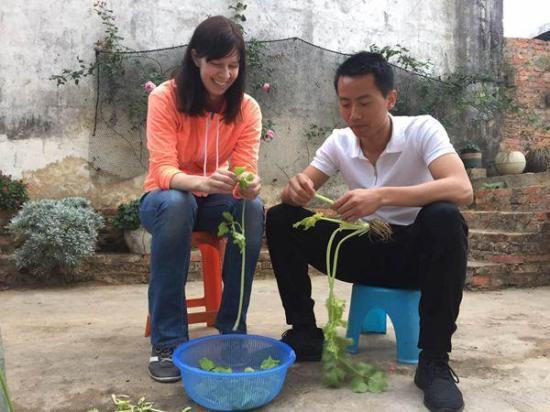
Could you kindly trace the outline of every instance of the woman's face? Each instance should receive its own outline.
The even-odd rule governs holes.
[[[228,55],[224,57],[207,61],[206,57],[199,58],[196,51],[192,50],[193,61],[199,69],[202,82],[209,95],[210,101],[219,101],[235,81],[239,73],[239,55],[235,49]]]

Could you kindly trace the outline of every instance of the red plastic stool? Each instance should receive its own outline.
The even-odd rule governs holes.
[[[219,238],[206,232],[192,232],[192,246],[197,247],[200,251],[202,260],[203,282],[204,293],[203,297],[187,299],[187,307],[205,307],[204,311],[188,313],[188,324],[205,323],[209,326],[213,326],[221,303],[222,287],[222,280],[221,275],[226,244],[226,238]],[[145,337],[149,337],[151,330],[150,317],[148,314],[145,332]]]

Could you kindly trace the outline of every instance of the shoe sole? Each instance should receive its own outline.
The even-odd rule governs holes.
[[[431,405],[430,405],[424,398],[423,403],[430,412],[462,412],[464,408],[463,404],[459,409],[443,408],[436,408]],[[415,378],[414,382],[417,387],[418,388],[423,391],[425,390],[418,384],[418,383]]]
[[[159,377],[155,376],[149,372],[148,371],[149,376],[154,380],[161,383],[171,383],[178,382],[180,379],[181,381],[181,376],[175,377]]]
[[[442,408],[436,409],[438,408],[434,408],[428,403],[424,400],[424,404],[429,411],[430,409],[430,412],[462,412],[464,408],[464,406],[463,406],[458,409]]]

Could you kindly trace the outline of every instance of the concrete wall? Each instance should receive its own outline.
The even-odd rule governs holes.
[[[140,178],[136,176],[125,184],[121,180],[128,177],[114,170],[98,171],[91,164],[90,138],[95,102],[94,79],[87,78],[77,87],[71,85],[59,88],[48,77],[74,65],[76,55],[88,61],[94,59],[93,45],[102,35],[102,27],[89,0],[71,0],[51,2],[4,0],[0,4],[0,36],[4,41],[0,53],[0,169],[31,182],[31,194],[36,197],[49,196],[58,197],[74,194],[87,196],[99,207],[111,206],[139,192]],[[295,36],[324,47],[345,52],[359,51],[372,43],[382,46],[400,44],[410,49],[416,58],[433,61],[436,73],[444,73],[463,65],[474,71],[490,71],[499,65],[502,37],[502,0],[450,1],[371,0],[329,1],[313,0],[301,1],[249,0],[245,30],[258,39],[274,39]],[[294,71],[302,82],[287,89],[280,87],[268,98],[261,98],[266,113],[277,125],[278,138],[262,148],[262,174],[268,186],[277,187],[284,183],[287,174],[292,174],[307,164],[307,150],[312,154],[319,141],[307,146],[303,133],[311,123],[328,127],[338,120],[329,71],[322,72],[316,60],[299,64],[286,58],[285,67]],[[184,1],[160,0],[153,3],[143,0],[119,0],[111,4],[126,45],[133,49],[142,50],[185,44],[196,25],[208,15],[218,14],[231,15],[228,6],[234,2],[223,0]],[[286,75],[279,73],[274,75],[274,85],[283,85]],[[274,200],[274,191],[267,188],[265,195],[269,203]],[[113,193],[112,186],[116,185],[117,193]]]

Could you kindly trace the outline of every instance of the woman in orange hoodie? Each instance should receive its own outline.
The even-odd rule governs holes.
[[[239,221],[245,199],[246,250],[244,299],[241,320],[236,333],[246,333],[246,311],[248,306],[253,275],[260,249],[264,223],[263,205],[258,197],[261,186],[257,171],[257,163],[261,129],[261,113],[257,102],[244,92],[246,66],[244,41],[237,25],[225,17],[215,16],[205,20],[195,29],[175,78],[158,86],[149,96],[147,122],[147,145],[149,153],[149,169],[140,206],[140,218],[143,225],[152,235],[151,260],[151,275],[149,287],[149,312],[151,316],[151,334],[152,352],[149,364],[149,372],[152,378],[161,382],[177,381],[180,377],[179,371],[172,362],[172,352],[176,346],[188,340],[187,309],[185,303],[185,285],[189,266],[192,231],[206,231],[215,233],[225,211],[229,211]],[[222,274],[224,286],[221,305],[216,321],[216,326],[220,333],[230,333],[237,317],[240,289],[241,255],[238,246],[228,241]],[[237,176],[231,171],[236,167],[243,167],[255,176],[246,189],[239,188]]]

